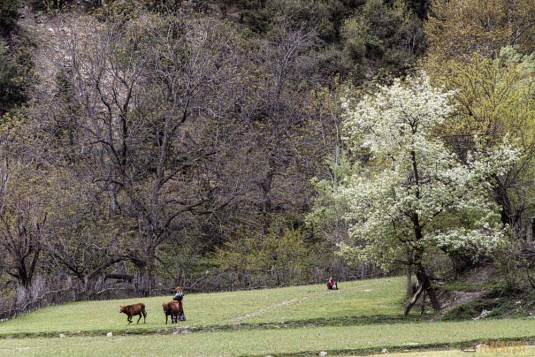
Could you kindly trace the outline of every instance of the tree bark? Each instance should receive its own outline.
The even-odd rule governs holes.
[[[405,306],[404,311],[404,315],[407,316],[420,297],[425,290],[426,295],[429,296],[429,299],[433,308],[437,312],[441,310],[441,306],[434,289],[431,284],[431,282],[423,267],[418,267],[416,274],[419,284],[419,288],[412,298],[410,302]]]
[[[406,296],[407,298],[412,296],[413,295],[412,280],[412,268],[409,266],[407,266],[406,271]]]
[[[441,307],[440,302],[439,302],[434,289],[428,276],[422,266],[422,268],[417,272],[417,277],[420,283],[424,288],[427,294],[428,295],[432,306],[435,311],[441,311]]]
[[[415,305],[423,291],[424,291],[424,287],[422,286],[421,285],[414,295],[409,303],[405,306],[404,311],[404,315],[407,316],[414,305]]]

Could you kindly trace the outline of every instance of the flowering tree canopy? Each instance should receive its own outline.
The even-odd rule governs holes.
[[[426,76],[405,81],[396,80],[391,86],[381,86],[375,94],[366,96],[355,105],[351,105],[351,99],[344,99],[343,104],[346,114],[344,121],[344,141],[351,150],[368,149],[371,159],[365,164],[355,164],[343,183],[336,188],[335,196],[348,203],[349,242],[340,244],[341,251],[344,256],[361,261],[372,261],[386,267],[394,263],[401,263],[414,267],[420,284],[429,295],[434,308],[438,310],[440,306],[433,292],[425,267],[426,254],[433,249],[440,249],[447,253],[460,252],[476,257],[480,254],[488,252],[503,242],[506,228],[500,222],[498,208],[492,199],[490,177],[504,174],[518,158],[518,152],[506,139],[491,152],[478,149],[477,138],[474,138],[474,147],[462,161],[448,148],[444,139],[432,134],[451,116],[454,108],[450,103],[451,92],[445,92],[430,85]]]

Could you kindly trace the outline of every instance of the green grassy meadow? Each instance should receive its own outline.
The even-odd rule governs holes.
[[[404,319],[400,314],[404,289],[404,278],[380,279],[341,283],[339,291],[327,291],[323,285],[318,285],[249,291],[185,295],[184,304],[187,321],[166,325],[161,306],[171,296],[130,300],[83,302],[45,308],[0,324],[0,356],[158,356],[209,356],[283,356],[316,355],[321,351],[327,351],[329,356],[379,353],[383,347],[393,351],[458,348],[473,341],[488,339],[532,339],[535,335],[535,319],[501,319],[474,321],[440,322],[425,322],[417,314]],[[126,315],[119,313],[119,305],[138,301],[146,303],[148,314],[147,323],[126,325]],[[113,337],[105,336],[112,331]]]
[[[458,349],[457,350],[439,351],[411,352],[410,357],[460,357],[470,355],[470,353],[475,351],[465,351]],[[523,353],[518,347],[513,351],[511,348],[507,351],[504,352],[498,351],[477,352],[476,355],[481,356],[516,356],[520,357],[527,356],[535,356],[535,347],[524,347]],[[408,353],[404,352],[405,353],[390,353],[386,356],[390,357],[408,357]],[[379,355],[371,355],[375,357],[380,356],[385,356],[383,353]]]
[[[327,291],[324,285],[317,285],[261,290],[187,295],[183,302],[187,320],[183,325],[194,327],[211,326],[226,326],[240,324],[278,323],[324,319],[332,319],[356,316],[400,316],[403,289],[403,278],[381,279],[351,282],[342,284],[341,289],[336,291]],[[130,331],[141,330],[151,330],[166,326],[162,308],[162,303],[172,300],[172,293],[168,296],[140,299],[73,303],[45,308],[6,322],[0,323],[0,335],[24,333],[46,333],[55,332],[67,334],[80,332],[124,330]],[[147,324],[136,325],[137,317],[133,318],[134,323],[127,327],[126,315],[119,313],[119,306],[137,302],[144,302],[148,313]]]

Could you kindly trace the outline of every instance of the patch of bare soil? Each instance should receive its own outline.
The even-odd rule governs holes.
[[[440,314],[433,317],[433,319],[439,320],[450,311],[460,307],[477,301],[484,297],[489,291],[488,284],[491,279],[496,275],[496,268],[492,266],[483,266],[471,270],[454,283],[456,284],[451,288],[444,288],[439,291],[439,298],[442,306],[442,310]],[[460,288],[455,289],[455,285]]]
[[[443,307],[442,314],[443,314],[452,309],[461,305],[468,304],[466,303],[472,302],[480,298],[484,291],[450,291],[442,295],[442,309]]]

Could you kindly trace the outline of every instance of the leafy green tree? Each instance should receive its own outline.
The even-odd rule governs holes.
[[[522,154],[521,160],[514,166],[508,174],[501,177],[495,177],[493,181],[496,201],[501,205],[502,223],[511,225],[513,235],[518,238],[525,237],[532,216],[534,201],[532,179],[534,170],[533,161],[535,150],[535,116],[534,87],[535,60],[533,55],[522,55],[509,46],[501,50],[497,58],[493,59],[483,58],[475,54],[469,59],[455,58],[439,63],[432,61],[426,62],[426,68],[437,84],[455,91],[453,98],[456,108],[454,118],[440,127],[438,133],[447,138],[450,146],[457,152],[460,157],[464,157],[473,144],[471,137],[477,135],[487,148],[491,149],[501,142],[502,138],[507,135],[516,142]]]
[[[220,249],[216,253],[216,261],[221,271],[231,274],[230,279],[231,286],[238,283],[245,285],[261,284],[277,285],[294,283],[304,281],[310,274],[313,267],[318,265],[321,260],[315,247],[308,244],[304,241],[302,231],[285,228],[279,232],[275,223],[268,233],[260,236],[251,236],[238,241],[229,241]]]
[[[334,192],[336,196],[350,207],[346,217],[350,225],[349,232],[350,242],[340,244],[341,253],[351,259],[376,262],[386,267],[401,264],[413,267],[421,287],[404,310],[407,315],[423,291],[428,294],[434,309],[439,311],[440,305],[431,283],[427,263],[430,254],[437,249],[451,255],[458,251],[469,252],[475,258],[496,248],[504,240],[505,232],[500,222],[498,210],[492,199],[489,184],[490,176],[503,175],[518,160],[518,151],[505,142],[490,152],[471,151],[466,163],[461,162],[442,140],[433,136],[433,131],[450,117],[454,109],[449,103],[452,93],[433,88],[425,76],[404,82],[396,80],[392,86],[378,88],[377,93],[363,97],[355,106],[350,105],[351,100],[346,100],[345,141],[352,150],[362,150],[362,146],[370,152],[371,160],[365,164],[355,164],[350,173]]]
[[[328,174],[329,179],[319,180],[317,177],[312,180],[316,193],[315,202],[313,209],[306,217],[306,221],[309,227],[314,231],[318,231],[325,239],[331,245],[330,249],[333,249],[335,245],[347,240],[347,233],[348,227],[347,223],[344,219],[345,214],[349,208],[347,200],[344,200],[336,194],[343,183],[344,178],[351,174],[351,164],[348,159],[346,154],[340,150],[332,159],[328,160],[329,167]]]
[[[535,187],[532,179],[535,172],[535,139],[534,64],[534,56],[523,55],[511,47],[504,47],[496,58],[491,59],[475,54],[468,58],[461,56],[438,62],[430,59],[424,63],[435,83],[456,91],[452,99],[456,105],[455,117],[436,131],[447,140],[450,147],[457,152],[460,157],[465,157],[468,150],[473,147],[472,135],[477,135],[484,144],[484,148],[491,150],[506,135],[516,142],[521,154],[520,159],[507,174],[493,177],[492,182],[495,200],[500,206],[501,221],[511,227],[510,233],[512,245],[503,249],[500,254],[494,254],[494,260],[508,286],[518,288],[530,280],[532,245],[529,238],[532,231],[533,218],[535,211]],[[526,279],[522,279],[519,271],[526,272]]]

